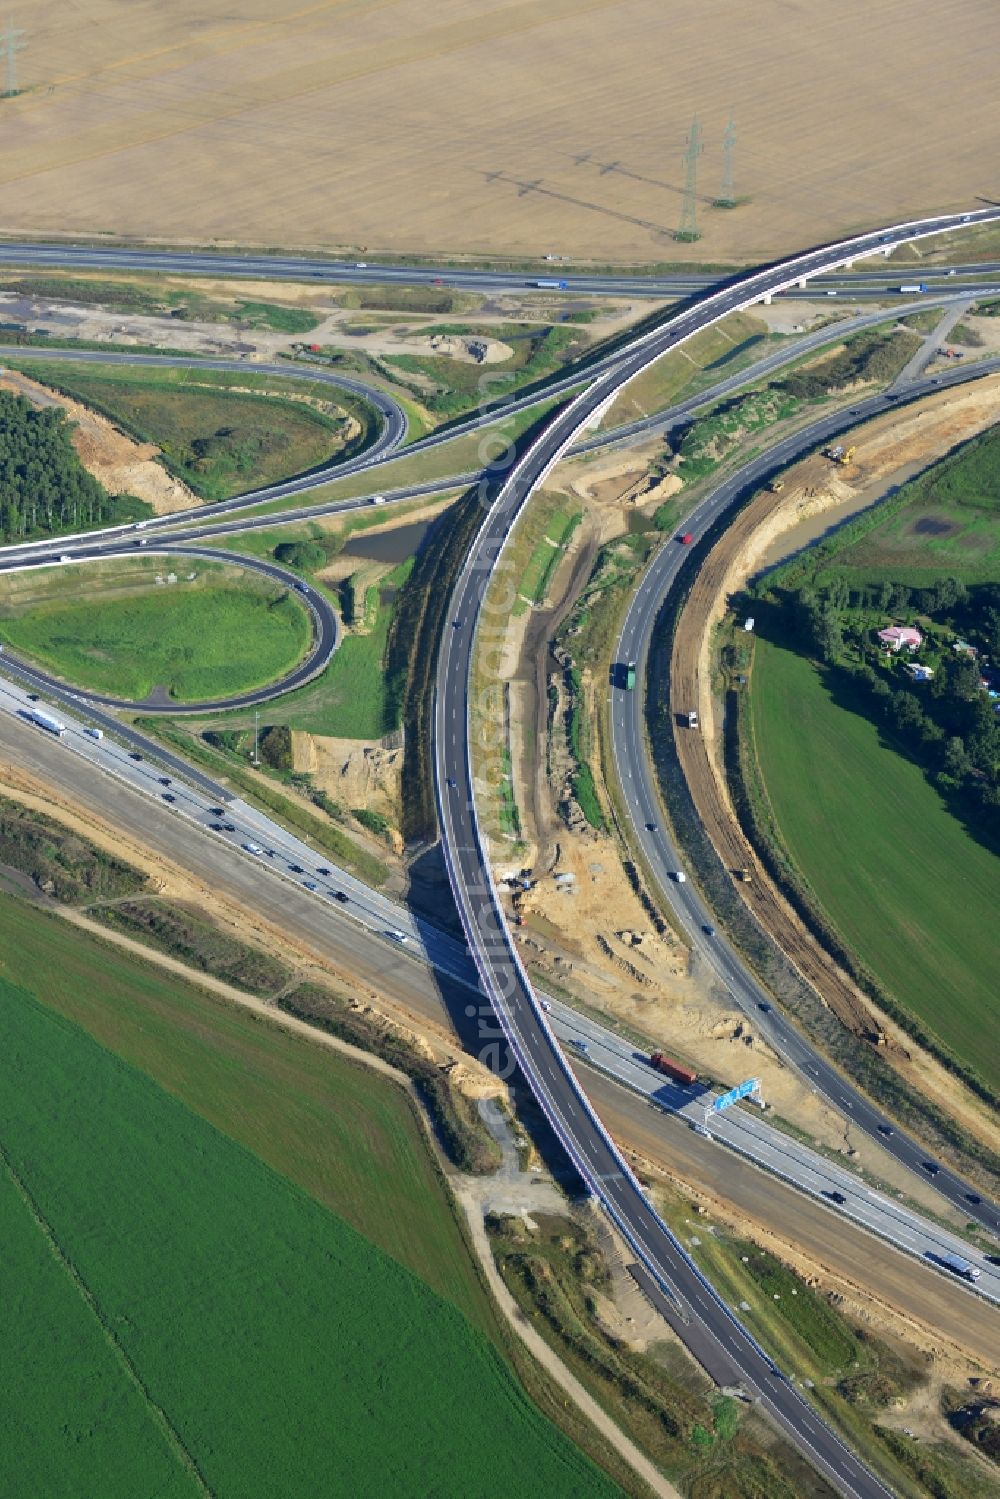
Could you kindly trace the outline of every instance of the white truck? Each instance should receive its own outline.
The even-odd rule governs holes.
[[[25,710],[26,717],[40,727],[60,738],[67,732],[66,725],[51,715],[35,707],[31,707]]]

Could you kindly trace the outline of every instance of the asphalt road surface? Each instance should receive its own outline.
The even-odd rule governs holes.
[[[658,276],[633,275],[626,271],[610,274],[587,274],[562,270],[558,256],[532,270],[511,269],[485,270],[451,265],[440,267],[299,256],[26,242],[0,244],[0,265],[121,270],[244,278],[300,280],[334,284],[428,285],[488,293],[506,290],[563,290],[573,294],[669,298],[700,294],[721,280],[718,274],[678,270]],[[913,269],[895,265],[882,271],[842,272],[834,284],[875,292],[910,282],[917,274]],[[959,267],[928,267],[918,270],[922,282],[952,276],[969,278],[1000,271],[998,262],[986,262]],[[870,254],[881,249],[875,236],[866,237],[876,241]]]
[[[768,1042],[811,1086],[904,1165],[922,1177],[968,1217],[1000,1238],[1000,1212],[995,1205],[890,1122],[884,1113],[801,1035],[718,930],[710,937],[705,932],[717,920],[692,879],[677,884],[674,876],[685,864],[667,829],[646,738],[643,686],[651,637],[658,615],[688,556],[685,546],[666,546],[656,555],[636,589],[616,649],[617,661],[636,664],[636,689],[611,688],[612,752],[632,835],[699,960],[722,981],[734,1002],[749,1016]],[[685,534],[701,535],[741,498],[789,463],[858,423],[892,408],[899,400],[890,393],[866,398],[848,411],[830,413],[747,464],[713,490],[684,521]],[[907,388],[907,400],[958,381],[950,375],[938,380],[916,382]],[[990,362],[991,368],[1000,368],[1000,360]]]
[[[465,944],[338,867],[330,865],[322,853],[209,778],[193,775],[182,761],[88,705],[83,716],[71,695],[47,693],[36,705],[65,724],[66,733],[58,739],[23,718],[34,705],[29,693],[38,683],[23,669],[14,681],[0,677],[0,750],[27,768],[36,769],[89,803],[112,825],[140,828],[142,841],[247,906],[278,916],[283,929],[377,990],[391,978],[395,996],[423,1020],[451,1025],[440,984],[447,980],[479,994],[478,974]],[[711,1119],[711,1139],[732,1151],[767,1170],[930,1267],[934,1254],[957,1253],[981,1266],[980,1294],[1000,1302],[1000,1271],[953,1234],[869,1186],[855,1174],[771,1126],[759,1111],[736,1109]],[[539,994],[557,1037],[590,1065],[666,1116],[700,1132],[716,1094],[702,1087],[687,1090],[656,1073],[632,1042],[554,998]],[[86,726],[102,726],[106,737],[95,741]],[[249,841],[265,852],[250,856],[242,846]]]
[[[481,620],[485,597],[506,537],[523,504],[584,428],[597,420],[624,385],[661,354],[722,317],[852,258],[970,221],[1000,219],[1000,210],[991,210],[904,226],[815,251],[746,277],[712,295],[629,346],[618,367],[554,417],[497,490],[483,495],[485,519],[454,589],[437,673],[434,725],[434,768],[443,846],[456,902],[486,992],[529,1086],[588,1189],[597,1197],[655,1284],[672,1305],[675,1322],[688,1347],[716,1379],[728,1367],[732,1382],[747,1385],[778,1425],[843,1494],[880,1496],[888,1491],[804,1399],[723,1302],[655,1211],[576,1082],[523,968],[492,877],[488,849],[478,822],[468,720],[473,641]]]

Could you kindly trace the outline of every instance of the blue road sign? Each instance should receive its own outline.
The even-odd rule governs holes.
[[[760,1089],[760,1083],[758,1079],[751,1078],[745,1081],[727,1093],[714,1100],[711,1106],[711,1112],[720,1113],[728,1107],[743,1098]]]

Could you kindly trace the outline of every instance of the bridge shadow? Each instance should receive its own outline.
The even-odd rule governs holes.
[[[538,1104],[503,1035],[501,1024],[484,994],[434,968],[432,980],[463,1049],[508,1085],[517,1115],[529,1133],[544,1168],[570,1197],[587,1195],[584,1186]],[[466,946],[460,920],[446,872],[440,842],[435,842],[418,854],[411,871],[410,909],[449,933]]]

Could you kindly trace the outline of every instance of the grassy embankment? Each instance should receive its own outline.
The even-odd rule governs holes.
[[[177,702],[217,699],[267,684],[287,674],[306,654],[312,638],[311,617],[293,594],[253,573],[201,562],[181,559],[176,563],[197,570],[198,579],[156,587],[144,563],[140,573],[128,561],[91,578],[87,569],[73,569],[74,600],[64,595],[68,571],[57,576],[62,587],[31,607],[14,602],[0,612],[0,640],[73,685],[142,702],[156,686],[164,686]]]
[[[633,421],[665,408],[734,373],[763,357],[772,338],[764,321],[746,313],[735,313],[719,324],[698,333],[680,348],[665,355],[632,381],[617,398],[601,421],[601,428],[605,430]]]
[[[144,279],[140,277],[110,279],[68,275],[27,275],[22,272],[13,277],[3,276],[2,283],[4,291],[39,299],[65,301],[80,305],[97,306],[122,315],[169,316],[180,321],[224,322],[238,325],[243,330],[263,330],[292,333],[307,333],[321,320],[308,308],[246,299],[239,295],[238,285],[234,285],[234,297],[222,300],[188,284],[172,284],[169,278]]]
[[[315,468],[337,454],[346,456],[365,447],[378,426],[374,411],[359,399],[325,385],[296,383],[283,387],[280,379],[248,371],[234,374],[195,369],[98,366],[10,359],[12,365],[20,364],[28,375],[100,412],[139,439],[159,446],[166,467],[201,497],[212,502]],[[322,410],[304,402],[306,396],[322,404]]]
[[[492,1319],[404,1094],[350,1064],[252,1023],[7,899],[0,899],[5,952],[17,955],[3,977],[2,1177],[21,1294],[9,1306],[4,1332],[10,1433],[2,1461],[11,1493],[99,1487],[103,1494],[224,1492],[252,1488],[257,1495],[382,1488],[425,1494],[444,1474],[462,1472],[463,1493],[516,1491],[539,1480],[555,1493],[611,1492],[610,1484],[526,1400],[482,1329]]]
[[[493,1217],[488,1226],[504,1279],[527,1315],[594,1395],[683,1491],[707,1499],[754,1499],[765,1493],[783,1498],[813,1491],[817,1480],[796,1453],[779,1444],[750,1407],[718,1394],[670,1343],[653,1343],[640,1353],[609,1334],[600,1314],[601,1299],[610,1289],[609,1267],[601,1248],[578,1220],[537,1215],[533,1230],[517,1219]],[[842,1314],[832,1300],[797,1276],[774,1255],[723,1230],[692,1234],[691,1205],[675,1193],[657,1191],[657,1204],[732,1306],[738,1306],[757,1337],[783,1367],[812,1382],[810,1397],[905,1499],[922,1499],[925,1494],[912,1464],[898,1456],[894,1441],[882,1428],[883,1415],[924,1383],[924,1362],[910,1350],[892,1348]],[[972,1459],[947,1443],[921,1444],[925,1465],[932,1454],[947,1499],[974,1499],[984,1475]]]
[[[896,753],[883,739],[876,726],[831,691],[811,661],[763,639],[757,645],[752,681],[753,740],[776,830],[800,874],[844,938],[888,990],[945,1046],[994,1087],[1000,1086],[1000,1062],[995,1051],[983,1045],[984,1025],[995,1011],[993,944],[996,880],[996,857],[969,836],[916,766]]]

